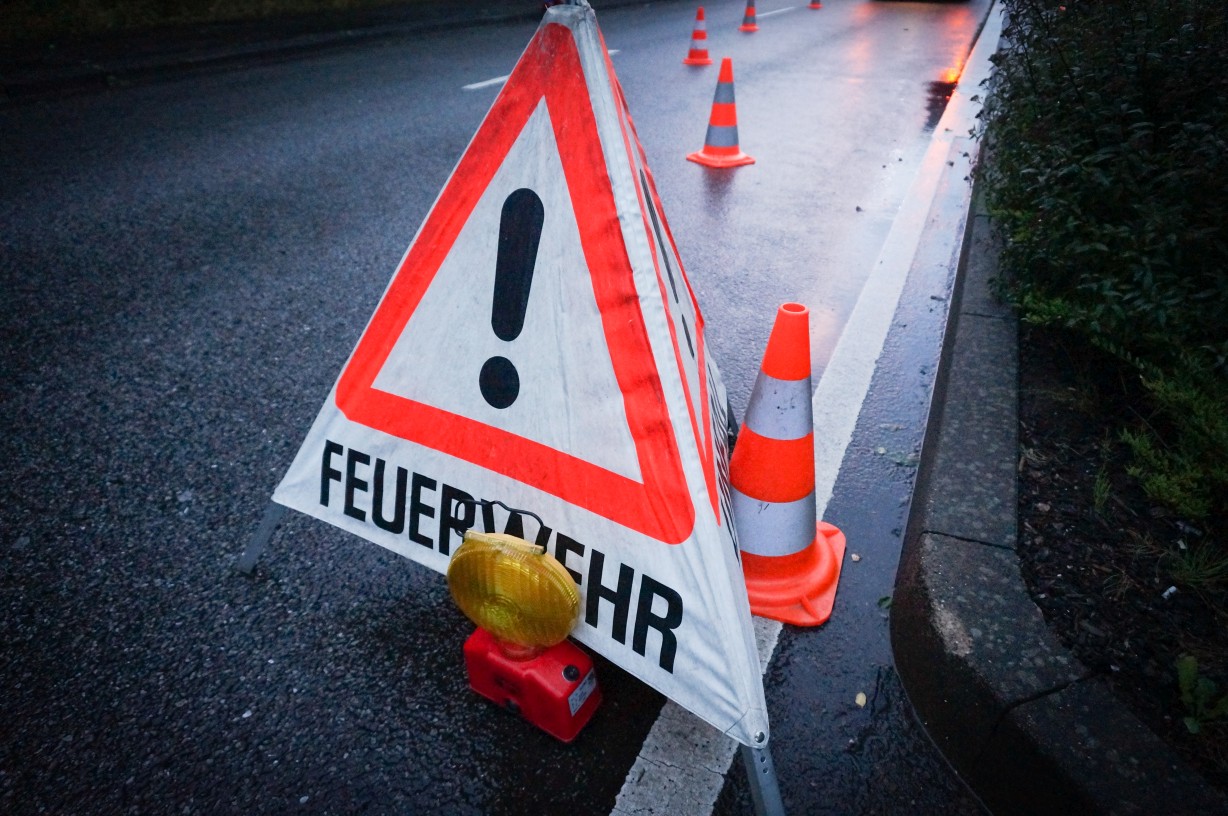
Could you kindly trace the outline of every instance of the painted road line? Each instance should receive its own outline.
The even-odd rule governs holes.
[[[775,15],[792,11],[799,7],[784,7],[786,8],[777,9],[765,12],[758,13],[756,18],[760,19]]]
[[[996,51],[1002,23],[1001,8],[995,3],[965,69],[938,125],[911,189],[902,204],[877,261],[820,380],[813,399],[816,465],[816,497],[820,518],[831,497],[838,473],[901,293],[954,139],[966,136],[973,129],[980,106],[981,83],[992,69],[988,58]]]
[[[646,816],[650,814],[705,814],[710,812],[725,782],[725,777],[737,748],[737,743],[676,704],[667,699],[624,784],[612,811],[612,816]],[[753,621],[761,668],[765,672],[777,642],[782,624],[754,616]]]
[[[461,86],[463,90],[471,91],[502,84],[508,80],[510,75],[505,75]],[[611,56],[620,53],[620,49],[611,49],[606,52]]]
[[[474,83],[463,86],[463,90],[476,90],[505,83],[510,75],[505,75]]]
[[[991,72],[990,56],[997,50],[1003,20],[999,4],[993,4],[958,85],[939,124],[875,264],[813,396],[816,458],[816,510],[820,520],[832,495],[834,485],[909,272],[954,140],[967,137],[980,107],[981,83]],[[711,812],[739,746],[667,700],[626,779],[611,813],[618,816],[658,813],[706,814]],[[779,623],[755,617],[754,621],[761,666],[766,672],[783,627]]]

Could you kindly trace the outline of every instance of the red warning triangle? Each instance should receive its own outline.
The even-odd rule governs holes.
[[[458,165],[406,255],[336,386],[336,406],[352,421],[510,477],[663,542],[679,543],[691,535],[695,513],[639,297],[584,71],[572,32],[563,25],[545,24],[535,36]],[[413,373],[413,359],[396,359],[398,343],[413,332],[423,304],[452,257],[469,255],[468,241],[497,241],[493,227],[476,239],[466,227],[479,205],[489,208],[488,190],[503,178],[508,162],[535,161],[548,171],[555,166],[570,212],[554,222],[558,207],[551,207],[542,226],[527,195],[502,202],[513,209],[511,235],[560,229],[576,233],[574,257],[567,257],[565,239],[545,262],[560,276],[584,276],[600,316],[600,338],[609,357],[571,369],[610,370],[617,390],[606,397],[618,401],[602,431],[628,436],[635,454],[632,463],[606,460],[600,439],[551,440],[547,428],[541,434],[517,431],[517,423],[481,419],[509,394],[486,396],[478,380],[436,390],[389,388],[381,373],[395,365],[401,379]],[[501,294],[498,283],[471,300],[493,305],[450,316],[451,324],[434,317],[434,338],[415,347],[442,356],[432,366],[448,372],[447,357],[470,336],[496,337],[507,297],[518,298],[514,285]],[[552,138],[555,151],[542,160],[516,151],[527,128]],[[473,411],[441,395],[471,388]],[[560,383],[523,382],[520,391],[555,387],[560,400],[567,398]],[[557,354],[568,355],[569,336],[549,337]],[[529,285],[527,299],[531,306],[535,294]],[[481,353],[479,363],[498,355]],[[491,256],[489,247],[474,254]],[[520,338],[505,346],[515,350]]]
[[[654,179],[628,107],[623,90],[607,54],[606,63],[620,113],[619,120],[633,176],[640,181],[636,192],[643,218],[645,232],[652,247],[651,255],[669,320],[668,326],[700,459],[713,509],[719,522],[721,514],[716,504],[722,494],[718,490],[715,439],[713,434],[711,398],[716,394],[710,387],[703,333],[704,322],[688,279],[684,273],[677,246],[664,213]]]

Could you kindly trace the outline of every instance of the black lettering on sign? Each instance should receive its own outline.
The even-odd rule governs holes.
[[[344,453],[344,446],[330,440],[325,440],[322,459],[321,474],[320,505],[329,506],[330,482],[335,481],[340,484],[342,473],[331,465],[332,457]]]
[[[427,503],[421,498],[424,490],[434,492],[438,483],[433,479],[414,472],[412,480],[409,513],[409,539],[420,545],[430,548],[434,547],[434,540],[420,532],[421,517],[434,518],[436,514],[433,505]]]
[[[342,487],[342,510],[345,515],[395,535],[406,531],[409,540],[447,556],[477,520],[477,507],[482,506],[482,523],[487,532],[497,532],[497,520],[491,504],[477,503],[472,494],[462,489],[327,439],[323,446],[320,468],[320,505],[330,507],[333,483]],[[679,648],[677,632],[685,617],[684,600],[679,592],[647,574],[637,572],[628,564],[617,563],[617,576],[606,554],[542,523],[536,534],[536,543],[555,555],[586,595],[583,623],[625,645],[630,626],[632,651],[657,664],[661,669],[673,673]],[[503,525],[503,532],[525,537],[524,513],[511,511]],[[424,519],[438,519],[438,536],[432,539]]]
[[[605,559],[604,554],[594,549],[591,553],[587,578],[587,592],[585,621],[589,626],[597,627],[600,616],[600,604],[604,599],[614,606],[614,613],[611,636],[620,643],[625,643],[627,623],[629,614],[634,575],[632,568],[624,564],[619,564],[619,574],[616,588],[612,589],[602,584]]]
[[[455,533],[462,541],[464,533],[474,525],[475,503],[473,496],[466,492],[445,483],[441,493],[441,505],[440,528],[438,543],[440,552],[445,555],[451,554],[451,534]]]
[[[648,629],[654,629],[660,634],[661,642],[659,664],[664,670],[672,672],[677,646],[677,640],[673,630],[681,624],[683,613],[682,597],[675,591],[647,575],[642,575],[632,645],[635,652],[641,655],[646,655]],[[654,613],[654,603],[658,598],[666,602],[663,614]]]
[[[625,644],[628,622],[633,618],[632,649],[638,654],[655,660],[663,670],[673,673],[678,646],[676,631],[684,619],[684,606],[682,597],[677,591],[646,574],[639,574],[639,592],[634,610],[631,603],[637,575],[630,566],[620,563],[616,587],[605,585],[606,555],[595,548],[588,548],[589,556],[587,573],[581,583],[586,592],[585,624],[601,631],[607,631],[607,627],[602,625],[603,602],[609,602],[613,613],[609,619],[608,632],[613,639]],[[556,557],[566,565],[567,554],[584,554],[586,548],[580,543],[559,534],[556,538]],[[650,629],[659,634],[659,650],[654,654],[648,654]],[[582,577],[568,566],[568,570],[579,582]]]
[[[396,480],[395,497],[393,501],[393,515],[391,520],[385,515],[384,504],[386,461],[376,458],[373,480],[372,518],[375,524],[382,529],[398,535],[404,529],[405,519],[405,505],[408,476],[408,471],[402,467],[396,467]]]
[[[666,243],[664,234],[656,208],[644,171],[640,169],[640,176],[641,185],[645,199],[645,203],[650,215],[657,243],[667,274],[675,304],[681,310],[681,304],[678,287],[669,258],[670,254],[670,247]],[[689,327],[685,318],[685,312],[679,311],[679,318],[692,359],[697,358]]]
[[[527,541],[529,537],[525,534],[524,521],[524,514],[514,510],[508,514],[502,533],[518,537]],[[499,532],[496,520],[495,505],[491,502],[480,503],[484,531],[488,533],[495,533]],[[540,525],[533,543],[548,552],[548,544],[552,531],[548,526]]]
[[[583,559],[585,551],[584,545],[564,534],[557,532],[554,556],[561,563],[578,585],[583,583],[584,578],[583,574],[570,567],[568,563],[568,554],[574,554]]]
[[[712,431],[716,458],[715,465],[719,495],[719,503],[724,521],[728,528],[736,553],[740,553],[734,520],[729,470],[730,453],[729,429],[733,427],[728,404],[720,404],[715,388],[709,388],[709,400],[712,419]],[[708,370],[709,383],[714,382],[714,373],[709,365]]]
[[[514,510],[507,515],[507,520],[503,526],[503,531],[509,536],[514,536],[528,541],[529,537],[524,534],[524,514]],[[495,523],[495,505],[489,504],[481,504],[481,521],[486,532],[499,532],[499,527]],[[543,525],[538,527],[537,537],[533,538],[533,543],[547,552],[550,541],[550,528]]]
[[[369,486],[368,482],[357,477],[358,466],[368,466],[370,462],[370,455],[351,449],[347,453],[346,463],[345,501],[344,510],[345,514],[360,521],[365,521],[366,513],[355,505],[355,492],[367,492]]]

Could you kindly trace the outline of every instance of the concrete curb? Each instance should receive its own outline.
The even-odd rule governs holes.
[[[1122,705],[1098,676],[1080,664],[1049,629],[1026,590],[1017,559],[1017,324],[1014,314],[991,294],[989,283],[998,274],[997,249],[983,205],[974,196],[935,393],[935,408],[926,437],[891,613],[891,637],[898,670],[916,712],[942,753],[995,814],[1055,813],[1132,814],[1184,812],[1228,812],[1228,799],[1203,779]]]

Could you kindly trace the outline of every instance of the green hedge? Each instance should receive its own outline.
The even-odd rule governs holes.
[[[1228,5],[1222,0],[1003,0],[1008,22],[983,120],[990,157],[981,169],[990,210],[1005,235],[1004,264],[1014,280],[1010,290],[1026,321],[1070,327],[1138,373],[1148,402],[1139,406],[1139,423],[1121,431],[1136,455],[1133,471],[1154,499],[1222,535],[1228,510]]]

